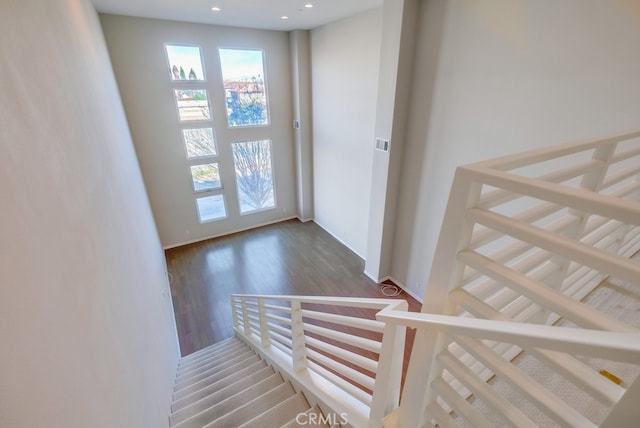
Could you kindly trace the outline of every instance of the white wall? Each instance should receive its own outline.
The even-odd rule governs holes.
[[[472,0],[423,0],[413,82],[413,95],[394,248],[393,276],[417,295],[423,295],[454,171],[458,165],[534,148],[624,131],[640,127],[640,4],[631,0],[561,0],[552,2],[495,0],[480,3]]]
[[[382,9],[378,8],[350,18],[315,29],[311,31],[313,113],[314,221],[325,229],[362,257],[366,254],[370,185],[374,139],[382,15]]]
[[[101,20],[137,152],[162,243],[167,247],[221,235],[296,216],[294,151],[293,140],[289,43],[288,34],[284,32],[254,30],[111,15],[102,15]],[[188,162],[185,157],[180,125],[178,121],[173,91],[174,85],[170,82],[164,47],[165,43],[189,44],[202,46],[207,78],[205,83],[195,87],[207,89],[211,99],[213,120],[221,162],[220,170],[229,219],[199,224]],[[270,127],[228,128],[225,113],[226,106],[217,51],[219,47],[230,48],[263,49],[266,67],[265,71],[271,123]],[[232,165],[231,142],[261,139],[272,138],[275,185],[277,208],[239,217],[233,168],[223,168]]]
[[[0,63],[2,68],[0,114],[0,273],[0,336],[2,340],[0,355],[0,426],[13,428],[166,427],[178,355],[176,335],[164,260],[95,9],[86,0],[3,0],[0,4]]]

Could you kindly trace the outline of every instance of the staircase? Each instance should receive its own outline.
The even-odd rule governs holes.
[[[318,406],[311,406],[301,391],[296,391],[292,384],[239,339],[231,338],[208,347],[182,358],[177,371],[170,422],[171,427],[178,428],[254,427],[259,426],[266,427],[328,426]]]
[[[357,428],[476,427],[637,427],[640,416],[640,268],[637,255],[640,248],[640,130],[615,136],[549,148],[460,167],[456,172],[421,312],[407,312],[407,302],[397,299],[369,299],[311,296],[231,295],[234,330],[244,342],[232,339],[184,358],[178,370],[171,423],[173,427],[308,426],[309,419],[295,421],[300,413],[323,416],[306,398],[340,416],[341,424]],[[400,401],[405,333],[407,327],[417,329]],[[265,360],[278,367],[279,374]]]

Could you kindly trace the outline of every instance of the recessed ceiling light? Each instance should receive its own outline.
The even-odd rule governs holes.
[[[314,6],[312,2],[306,2],[304,6],[306,8],[313,8]]]
[[[215,6],[211,8],[211,10],[217,12],[221,11],[220,7],[216,6]]]
[[[283,20],[285,20],[289,19],[289,17],[285,15],[281,16],[282,21]]]

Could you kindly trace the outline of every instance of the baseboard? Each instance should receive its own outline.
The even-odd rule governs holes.
[[[376,276],[373,275],[366,271],[366,268],[363,273],[374,282],[379,283],[387,279],[391,279],[389,278],[385,278],[381,280]]]
[[[311,221],[312,221],[315,219],[312,217],[304,219],[298,216],[297,219],[301,222],[305,223]]]
[[[409,295],[415,299],[420,303],[423,304],[424,302],[423,296],[419,296],[413,291],[406,287],[405,285],[398,281],[394,278],[390,276],[385,279],[386,281],[387,279],[391,281]]]
[[[313,221],[320,227],[329,234],[335,239],[354,253],[363,260],[366,260],[364,256],[354,249],[348,244],[346,243],[340,238],[314,219]]]
[[[246,231],[270,225],[294,219],[298,219],[298,216],[292,216],[254,225],[244,228],[235,229],[230,231],[218,234],[195,239],[178,243],[163,246],[163,250],[166,250],[182,246],[204,241],[232,234]]]

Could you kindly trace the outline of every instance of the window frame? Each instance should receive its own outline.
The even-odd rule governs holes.
[[[270,100],[267,81],[267,65],[265,48],[227,47],[217,46],[218,61],[222,91],[224,98],[223,103],[224,107],[226,128],[229,130],[247,129],[256,128],[266,128],[272,126],[271,117]],[[264,90],[264,94],[266,115],[266,123],[261,124],[239,125],[231,125],[229,119],[229,114],[227,100],[227,90],[225,83],[223,62],[220,54],[221,50],[245,51],[260,52],[262,60],[262,81]]]
[[[166,42],[163,44],[165,55],[165,60],[170,77],[169,81],[173,84],[178,83],[185,83],[194,84],[199,83],[204,84],[207,80],[207,76],[206,69],[204,61],[204,52],[202,46],[194,44],[184,43],[176,43]],[[172,67],[167,48],[168,46],[183,47],[191,47],[199,49],[200,57],[200,66],[202,71],[203,79],[194,80],[184,79],[174,79],[172,73]]]

